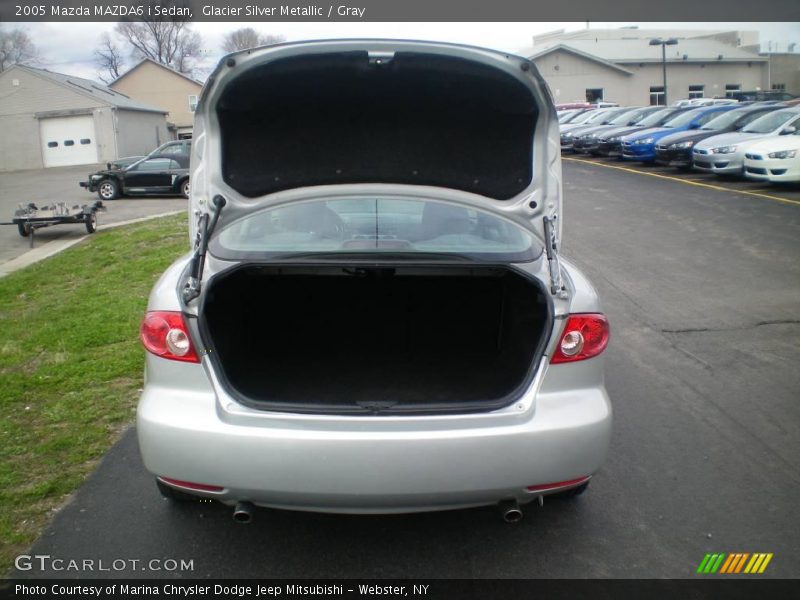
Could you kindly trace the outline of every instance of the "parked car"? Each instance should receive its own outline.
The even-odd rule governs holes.
[[[608,341],[608,325],[588,278],[560,255],[562,208],[556,115],[543,80],[527,59],[473,47],[410,41],[340,40],[269,46],[230,55],[215,69],[199,100],[193,129],[204,145],[193,147],[193,186],[189,210],[194,253],[169,267],[153,290],[141,329],[147,374],[137,416],[137,433],[144,463],[169,499],[203,497],[234,506],[234,518],[248,522],[256,505],[312,511],[382,513],[435,510],[500,503],[507,521],[521,518],[520,505],[553,493],[582,491],[603,462],[610,439],[611,409],[604,385],[602,352]]]
[[[632,160],[642,162],[652,162],[656,159],[655,145],[661,139],[669,135],[683,131],[697,129],[705,124],[723,112],[731,110],[735,107],[722,105],[709,107],[694,108],[675,116],[660,127],[648,129],[626,136],[622,138],[622,160]]]
[[[177,154],[189,157],[191,150],[191,140],[178,140],[168,142],[160,146],[146,156],[173,155]],[[145,156],[131,156],[117,159],[107,163],[107,170],[121,170],[145,158]]]
[[[738,131],[711,137],[696,144],[693,149],[693,164],[694,168],[702,171],[715,173],[721,175],[744,175],[744,153],[751,144],[766,137],[791,134],[800,129],[800,108],[784,108],[763,115]]]
[[[750,90],[748,91],[735,91],[729,93],[729,97],[741,101],[762,101],[766,100],[787,101],[797,98],[795,95],[778,90]]]
[[[738,104],[740,101],[732,98],[710,98],[703,97],[699,98],[685,99],[674,102],[673,106],[680,107],[696,107],[720,105],[729,105]]]
[[[749,146],[745,153],[744,165],[746,178],[776,183],[795,182],[800,182],[800,129],[789,135],[766,138]]]
[[[576,152],[589,153],[597,149],[599,145],[599,139],[603,137],[607,131],[613,130],[623,127],[633,127],[649,115],[659,110],[659,107],[650,106],[646,107],[629,107],[629,110],[620,114],[614,118],[606,125],[601,125],[582,130],[581,132],[573,135],[572,150]]]
[[[102,200],[112,200],[121,196],[136,195],[182,195],[188,199],[190,190],[189,169],[189,157],[176,153],[150,156],[122,169],[109,169],[90,174],[88,180],[78,184],[91,192],[96,192]]]
[[[566,110],[581,109],[588,109],[597,108],[597,106],[591,103],[585,102],[574,102],[572,103],[560,103],[555,105],[558,112]]]
[[[581,124],[574,126],[568,124],[560,128],[560,142],[562,151],[571,151],[574,138],[585,131],[597,126],[606,125],[610,124],[616,117],[628,112],[628,108],[617,107],[596,109],[596,115]]]
[[[686,112],[689,108],[665,107],[653,107],[657,109],[633,126],[627,126],[617,127],[603,131],[602,135],[598,136],[597,145],[591,152],[594,155],[614,157],[621,157],[622,151],[622,138],[626,136],[642,130],[661,126],[681,112]]]
[[[692,166],[692,150],[694,145],[705,139],[728,132],[738,131],[764,114],[777,110],[778,106],[770,105],[764,106],[752,105],[725,112],[710,121],[700,129],[686,131],[666,136],[660,140],[656,146],[656,163],[682,168],[688,168]]]

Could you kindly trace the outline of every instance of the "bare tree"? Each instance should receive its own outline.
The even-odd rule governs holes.
[[[34,43],[25,31],[20,28],[7,28],[0,24],[0,73],[15,64],[28,64],[37,62],[39,58],[39,53]]]
[[[104,83],[109,83],[119,77],[124,65],[124,59],[121,51],[115,42],[108,33],[104,33],[101,37],[100,45],[95,50],[95,61],[100,70],[98,76]]]
[[[143,21],[127,21],[121,22],[116,25],[115,31],[131,48],[133,55],[138,58],[148,58],[165,65],[185,74],[191,74],[194,68],[193,60],[200,56],[202,43],[200,35],[196,32],[192,31],[188,21],[177,20]]]
[[[227,53],[243,50],[260,46],[276,44],[285,40],[285,36],[268,34],[264,35],[260,34],[251,27],[246,27],[235,30],[228,33],[223,37],[222,50]]]

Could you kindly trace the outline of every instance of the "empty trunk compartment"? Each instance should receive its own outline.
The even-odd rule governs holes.
[[[265,409],[298,412],[325,412],[384,413],[467,412],[493,409],[512,403],[529,382],[540,359],[552,323],[549,297],[538,280],[501,266],[444,267],[440,266],[282,266],[244,265],[210,279],[203,302],[200,324],[213,364],[227,390],[245,404]]]

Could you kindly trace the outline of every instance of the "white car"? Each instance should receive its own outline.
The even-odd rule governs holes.
[[[595,290],[581,271],[560,256],[562,189],[556,113],[546,83],[528,59],[465,46],[390,40],[338,40],[268,46],[226,56],[208,80],[195,113],[189,222],[195,249],[168,268],[152,292],[140,333],[146,352],[146,378],[136,421],[143,461],[165,496],[174,499],[213,499],[235,507],[234,520],[248,522],[256,506],[330,512],[373,513],[409,512],[498,504],[506,521],[521,519],[521,506],[551,494],[578,495],[602,465],[609,445],[612,413],[603,378],[603,356],[609,329]]]
[[[766,139],[750,146],[745,153],[745,176],[750,179],[774,182],[800,182],[800,129],[796,134]]]
[[[710,98],[702,97],[704,98],[683,99],[674,103],[673,106],[678,107],[696,107],[720,105],[729,105],[736,104],[740,101],[734,99],[724,98]]]
[[[744,153],[755,142],[768,137],[793,134],[800,129],[800,108],[788,108],[768,113],[750,123],[740,131],[723,134],[711,137],[695,145],[693,153],[693,165],[696,170],[711,172],[721,175],[742,175],[744,171]]]

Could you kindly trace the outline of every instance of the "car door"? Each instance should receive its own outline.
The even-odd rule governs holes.
[[[171,170],[173,161],[169,157],[158,156],[148,158],[133,165],[125,171],[123,178],[123,185],[127,193],[156,193],[170,191],[172,183],[172,175]]]

